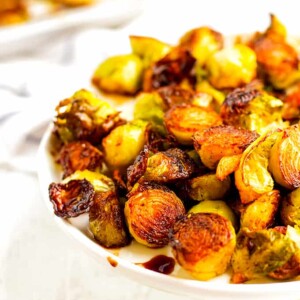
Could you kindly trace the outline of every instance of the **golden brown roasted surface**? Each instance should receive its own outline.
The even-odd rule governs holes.
[[[165,118],[165,125],[167,129],[170,134],[174,135],[178,142],[182,144],[192,144],[192,137],[197,131],[201,131],[210,127],[215,126],[223,124],[222,123],[220,116],[215,112],[212,109],[200,107],[195,105],[183,105],[179,106],[176,106],[172,108],[166,113]]]
[[[184,218],[178,221],[174,227],[171,239],[171,244],[173,251],[173,253],[178,263],[191,273],[194,277],[204,281],[212,278],[225,272],[229,264],[235,245],[235,231],[230,221],[218,214],[210,213],[191,213]]]
[[[180,199],[170,190],[165,187],[153,184],[143,184],[134,188],[131,192],[125,206],[125,214],[129,229],[130,232],[135,239],[140,243],[149,247],[161,247],[167,245],[169,241],[169,233],[177,220],[185,215],[185,209]]]
[[[204,165],[211,169],[216,169],[217,166],[221,158],[228,156],[231,156],[243,153],[243,152],[259,135],[255,132],[226,125],[221,126],[211,127],[203,131],[199,131],[194,134],[193,138],[194,146],[198,153]]]

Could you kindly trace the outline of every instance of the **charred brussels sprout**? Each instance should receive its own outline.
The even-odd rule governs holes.
[[[191,30],[187,32],[181,37],[180,41],[180,45],[187,48],[197,60],[197,64],[203,65],[206,63],[211,54],[219,50],[223,47],[223,36],[218,32],[208,27],[200,27]]]
[[[90,142],[93,144],[99,144],[101,138],[111,130],[115,126],[121,122],[118,112],[108,103],[95,97],[92,93],[86,90],[79,90],[71,97],[60,102],[56,108],[56,115],[54,121],[54,131],[63,143],[67,143],[76,140],[85,140]]]
[[[93,84],[98,88],[103,91],[111,93],[126,94],[134,94],[140,89],[142,80],[143,68],[143,63],[137,55],[133,54],[128,54],[126,55],[122,55],[114,56],[110,57],[100,64],[94,73],[92,80]]]
[[[269,162],[269,168],[276,182],[288,189],[292,189],[300,187],[300,125],[296,124],[287,128],[281,132],[279,136],[271,150]]]
[[[256,231],[269,228],[274,224],[275,219],[275,215],[278,209],[280,198],[280,194],[278,190],[274,190],[264,194],[250,204],[246,206],[245,210],[241,213],[241,228],[246,228],[250,231]]]
[[[130,42],[133,54],[137,55],[142,59],[145,68],[149,67],[151,64],[161,59],[170,52],[171,48],[171,46],[165,43],[154,38],[149,37],[137,36],[130,36]]]
[[[271,131],[266,134],[261,136],[256,140],[243,152],[239,166],[235,174],[235,184],[240,194],[241,202],[245,204],[253,201],[258,198],[263,194],[267,192],[271,192],[273,190],[274,184],[273,178],[268,170],[269,162],[270,151],[276,140],[279,134],[279,130],[275,131]]]
[[[179,85],[185,81],[193,81],[193,77],[191,72],[195,63],[195,60],[187,50],[186,50],[179,47],[174,49],[164,57],[149,67],[145,72],[143,84],[143,89],[148,92],[157,89],[161,87],[173,85]]]
[[[299,225],[300,223],[300,188],[298,188],[291,192],[283,199],[281,209],[280,211],[281,219],[284,225],[289,225],[293,226],[297,224]]]
[[[229,93],[221,107],[220,114],[225,124],[231,125],[237,127],[241,127],[249,130],[258,132],[260,134],[264,133],[272,128],[283,127],[282,114],[283,103],[281,100],[255,89],[245,87],[243,88],[236,89],[231,93]]]
[[[220,116],[215,112],[212,109],[200,107],[195,105],[183,105],[179,106],[176,106],[172,108],[166,113],[165,118],[165,125],[168,131],[173,135],[174,135],[178,142],[182,144],[193,144],[192,138],[195,132],[203,130],[213,126],[221,125],[222,123]]]
[[[218,89],[231,88],[236,88],[246,84],[252,81],[256,76],[256,70],[257,66],[256,61],[256,56],[254,51],[248,47],[243,45],[236,45],[229,48],[225,48],[212,54],[207,62],[208,80],[214,87]]]
[[[146,140],[147,127],[148,123],[141,120],[136,120],[129,123],[119,126],[112,130],[110,134],[103,139],[102,144],[104,152],[104,156],[105,160],[110,167],[115,168],[122,168],[127,167],[133,162],[135,158],[143,148]]]
[[[64,218],[69,218],[79,216],[79,215],[89,211],[91,204],[92,206],[94,195],[94,188],[87,180],[83,179],[81,180],[72,180],[66,183],[51,183],[49,186],[49,198],[53,205],[54,211],[57,216]]]
[[[188,193],[191,198],[198,201],[207,200],[214,200],[223,199],[223,198],[229,190],[231,186],[231,181],[229,176],[225,180],[221,181],[217,179],[215,174],[205,174],[191,179],[188,183]]]
[[[252,47],[257,55],[257,61],[263,76],[277,89],[283,89],[288,87],[300,79],[299,60],[297,51],[286,41],[286,29],[274,15],[271,15],[271,23],[268,29],[264,34],[258,35],[251,41]]]
[[[265,229],[255,232],[241,231],[237,237],[237,244],[233,254],[231,263],[233,270],[233,274],[231,280],[234,283],[241,283],[253,279],[259,278],[268,274],[274,271],[286,263],[296,251],[296,245],[291,239],[277,231],[270,229]]]
[[[78,170],[82,171],[86,169],[93,171],[97,169],[101,169],[103,165],[103,155],[101,151],[97,148],[93,146],[88,142],[84,141],[76,141],[65,145],[61,150],[59,156],[59,162],[63,169],[63,178],[67,177],[73,173]]]
[[[89,215],[89,226],[96,240],[102,245],[108,248],[121,247],[127,245],[129,241],[127,234],[124,217],[123,211],[119,201],[115,192],[113,191],[109,191],[107,192],[99,192],[95,194],[94,201],[90,208]]]
[[[135,238],[136,241],[146,246],[155,248],[167,245],[169,241],[169,232],[173,227],[176,221],[185,214],[185,209],[180,199],[170,189],[151,183],[153,184],[145,184],[134,186],[133,190],[129,193],[129,198],[125,205],[125,214],[131,235]]]
[[[215,127],[211,127],[203,131],[198,132],[197,131],[193,137],[194,142],[194,146],[198,153],[204,165],[211,169],[216,169],[218,163],[222,157],[235,155],[240,154],[258,137],[257,133],[242,129],[239,129],[232,126],[217,126]]]
[[[218,214],[231,221],[232,224],[235,229],[238,225],[236,216],[235,215],[231,208],[227,205],[225,201],[219,200],[204,200],[192,207],[189,211],[189,213],[213,213]]]
[[[147,165],[145,172],[143,176],[143,180],[147,181],[162,182],[171,182],[175,180],[189,178],[195,170],[195,165],[193,160],[185,152],[177,148],[173,148],[166,151],[156,153],[148,158]]]
[[[196,278],[200,280],[208,280],[225,272],[230,262],[231,257],[235,247],[236,241],[235,231],[230,221],[218,214],[210,213],[191,213],[176,223],[171,238],[171,244],[174,256],[176,260],[179,264]]]

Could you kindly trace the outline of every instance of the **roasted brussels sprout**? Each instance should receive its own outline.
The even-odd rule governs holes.
[[[241,160],[242,154],[238,154],[240,155],[235,155],[222,157],[217,166],[216,173],[216,178],[222,181],[229,175],[237,170],[239,166]]]
[[[180,39],[180,45],[188,49],[197,60],[197,64],[203,65],[206,63],[211,54],[219,50],[223,47],[223,38],[222,34],[208,27],[200,27],[191,30],[185,33]]]
[[[288,189],[292,189],[300,187],[300,125],[297,124],[284,129],[280,134],[271,150],[269,162],[269,169],[273,176],[276,182]]]
[[[169,86],[163,87],[158,89],[157,92],[163,100],[167,108],[168,109],[174,106],[184,104],[190,104],[197,100],[198,96],[198,94],[191,90],[188,90],[176,85],[174,86]]]
[[[238,190],[240,195],[241,201],[244,204],[251,202],[258,198],[263,194],[267,192],[271,192],[274,186],[274,182],[272,177],[268,170],[269,162],[270,151],[276,140],[279,134],[279,130],[271,131],[261,136],[255,141],[243,152],[240,163],[239,167],[235,173],[235,184]]]
[[[300,225],[300,188],[298,188],[293,191],[289,193],[285,198],[284,196],[282,203],[280,213],[283,224],[287,226],[288,225],[294,226],[295,224]]]
[[[271,14],[271,23],[269,28],[264,34],[255,36],[251,43],[250,43],[256,54],[259,67],[265,77],[275,88],[280,89],[286,88],[300,79],[299,61],[297,52],[286,40],[286,32],[285,28],[275,16]]]
[[[278,268],[274,271],[268,274],[268,276],[275,279],[282,280],[290,279],[299,275],[300,275],[300,247],[299,249],[300,241],[300,233],[299,228],[294,228],[290,226],[286,227],[282,226],[278,227],[273,228],[273,230],[276,230],[286,235],[293,241],[295,242],[296,247],[296,251],[288,261],[280,267]]]
[[[204,200],[197,204],[192,207],[189,211],[189,213],[213,213],[218,214],[231,221],[232,224],[234,228],[237,228],[238,224],[237,219],[234,213],[231,208],[227,205],[225,201],[219,200]]]
[[[127,245],[129,241],[127,234],[124,217],[123,211],[119,201],[115,192],[113,191],[106,192],[96,192],[95,194],[93,203],[90,208],[89,215],[89,227],[95,238],[102,246],[109,248],[117,247],[121,247]]]
[[[138,95],[134,107],[134,119],[147,121],[151,123],[152,127],[160,133],[165,134],[166,131],[163,120],[165,112],[167,109],[167,107],[163,100],[157,92],[147,93],[143,92]]]
[[[245,210],[242,212],[240,221],[241,225],[241,228],[245,228],[250,231],[256,231],[269,228],[274,224],[275,219],[275,215],[278,209],[280,198],[280,194],[278,190],[274,190],[264,194],[254,201],[246,206]]]
[[[224,102],[221,107],[220,114],[225,124],[231,125],[237,127],[241,127],[250,130],[255,131],[260,134],[264,133],[272,128],[283,127],[284,125],[282,118],[282,110],[283,104],[281,100],[255,89],[246,87],[242,88],[239,88],[228,94]]]
[[[133,54],[138,55],[142,60],[144,64],[144,67],[147,68],[153,63],[161,59],[171,51],[172,47],[169,45],[163,42],[151,37],[135,36],[130,36],[130,42]]]
[[[133,54],[128,54],[126,55],[122,55],[114,56],[110,57],[100,64],[94,73],[92,78],[92,82],[99,90],[111,93],[126,94],[134,94],[140,89],[142,80],[143,70],[143,63],[137,55]]]
[[[204,165],[211,169],[216,169],[219,162],[222,157],[235,155],[240,154],[258,137],[258,133],[242,129],[236,128],[232,126],[226,126],[221,126],[211,127],[203,131],[196,132],[193,137],[194,146],[198,153]]]
[[[101,151],[97,148],[93,146],[87,141],[76,141],[67,144],[63,146],[60,152],[59,157],[59,163],[63,169],[63,178],[65,178],[73,173],[77,170],[81,170],[82,171],[86,169],[93,171],[97,169],[102,169],[103,165],[103,155]]]
[[[56,108],[56,115],[54,121],[54,131],[63,143],[67,143],[76,140],[85,140],[90,142],[93,144],[99,144],[103,136],[107,134],[110,130],[122,121],[119,116],[119,113],[108,103],[95,97],[92,93],[86,90],[79,90],[71,97],[60,102]]]
[[[215,174],[205,174],[191,179],[188,183],[188,193],[191,198],[198,201],[207,200],[216,200],[223,199],[226,194],[229,190],[231,186],[231,182],[230,177],[228,177],[222,181],[217,179]]]
[[[110,167],[115,168],[122,168],[127,167],[133,162],[135,158],[143,148],[146,140],[146,136],[148,124],[147,122],[140,120],[136,120],[131,122],[117,127],[111,131],[109,135],[104,138],[102,142],[105,160]]]
[[[180,220],[175,225],[171,237],[171,244],[174,256],[176,260],[181,266],[192,274],[196,278],[200,280],[208,280],[225,272],[230,262],[231,257],[235,247],[236,241],[235,231],[230,221],[218,214],[212,213],[192,213]]]
[[[161,87],[172,85],[177,85],[181,84],[185,80],[189,81],[193,81],[193,77],[191,72],[193,67],[195,63],[195,60],[188,51],[179,47],[174,49],[160,60],[155,63],[149,68],[145,72],[143,84],[143,90],[148,92],[157,89]]]
[[[195,170],[195,164],[193,160],[182,150],[178,148],[173,148],[166,151],[156,153],[148,158],[147,165],[145,172],[143,175],[143,180],[148,181],[152,181],[160,183],[173,182],[171,181],[182,179],[187,179],[192,175]]]
[[[203,130],[213,126],[221,125],[222,123],[220,116],[215,112],[212,109],[200,107],[195,105],[182,105],[180,106],[176,106],[172,108],[166,113],[165,118],[165,125],[168,131],[173,135],[174,135],[178,142],[182,144],[192,144],[192,138],[195,132]]]
[[[72,174],[66,178],[64,179],[63,183],[65,184],[73,180],[86,180],[91,184],[95,191],[96,192],[102,192],[115,191],[115,186],[113,180],[106,176],[100,173],[94,172],[87,170],[83,170],[85,171],[77,171]]]
[[[75,217],[86,212],[88,212],[93,202],[95,192],[93,186],[87,180],[84,179],[80,180],[72,180],[66,183],[51,183],[49,186],[49,197],[51,202],[52,202],[55,214],[60,217],[65,218]]]
[[[256,70],[257,66],[256,61],[256,56],[254,51],[245,45],[240,44],[234,46],[223,49],[213,53],[208,60],[206,65],[208,74],[208,80],[216,89],[232,88],[236,88],[251,82],[256,76]]]
[[[249,280],[259,278],[269,274],[285,264],[292,256],[296,250],[295,242],[283,234],[272,229],[265,229],[254,232],[249,232],[245,230],[240,231],[237,237],[236,247],[232,257],[231,263],[233,271],[231,281],[234,283],[242,283]]]
[[[169,232],[173,227],[176,221],[185,214],[185,209],[182,202],[172,191],[165,187],[153,183],[144,184],[135,186],[129,194],[129,198],[125,205],[125,214],[129,229],[130,232],[137,242],[147,246],[155,248],[167,245],[169,241]]]
[[[282,112],[282,116],[284,120],[288,120],[291,122],[300,122],[300,85],[298,84],[295,88],[291,89],[289,89],[285,98],[284,99],[283,109]]]
[[[224,95],[226,94],[221,91],[216,89],[206,80],[201,79],[199,82],[198,79],[195,88],[197,92],[199,92],[204,93],[209,95],[214,99],[215,103],[213,103],[215,108],[215,109],[219,111],[220,107],[224,101],[226,96]]]

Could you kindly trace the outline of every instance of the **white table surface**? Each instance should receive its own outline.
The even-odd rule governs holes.
[[[91,68],[98,63],[103,43],[111,43],[108,32],[86,27],[83,31],[69,32],[54,41],[50,40],[33,51],[18,56],[0,57],[0,231],[0,300],[119,300],[139,299],[148,300],[167,299],[178,300],[186,298],[160,291],[144,286],[142,282],[134,282],[118,275],[111,267],[101,265],[88,255],[57,226],[47,210],[41,197],[36,174],[35,156],[39,141],[45,126],[36,128],[32,125],[40,124],[40,120],[50,118],[55,104],[64,96],[70,95],[72,91],[87,84]],[[298,17],[297,1],[194,1],[190,0],[178,1],[148,0],[145,12],[128,27],[122,29],[124,33],[147,34],[158,32],[160,36],[170,40],[176,39],[188,28],[207,24],[226,34],[251,31],[264,28],[269,22],[268,13],[273,12],[283,19],[292,33],[300,33]],[[4,112],[30,110],[31,105],[37,107],[34,112],[8,115]],[[19,96],[7,89],[7,85],[19,92]],[[100,37],[99,42],[95,43],[95,37]],[[114,50],[118,51],[118,46],[114,45]],[[1,87],[4,81],[6,88]]]

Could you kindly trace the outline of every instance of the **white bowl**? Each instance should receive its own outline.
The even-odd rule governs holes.
[[[225,274],[207,282],[198,281],[191,278],[188,273],[176,265],[174,272],[170,275],[159,274],[136,264],[145,262],[159,254],[171,255],[169,247],[161,249],[150,249],[134,242],[130,245],[119,250],[109,250],[102,247],[96,243],[88,229],[88,219],[86,214],[79,217],[67,220],[55,216],[48,194],[48,187],[51,182],[56,182],[60,181],[60,173],[54,163],[49,151],[49,140],[51,133],[52,126],[50,125],[44,135],[39,148],[38,157],[38,174],[42,195],[51,215],[57,223],[65,232],[73,237],[86,251],[90,255],[94,257],[97,261],[106,264],[110,263],[115,268],[115,272],[121,272],[127,277],[146,285],[173,293],[205,299],[241,299],[245,300],[249,299],[263,300],[267,297],[272,300],[281,299],[299,299],[300,284],[299,281],[285,282],[278,282],[272,281],[256,283],[240,284],[229,284],[230,273]]]

